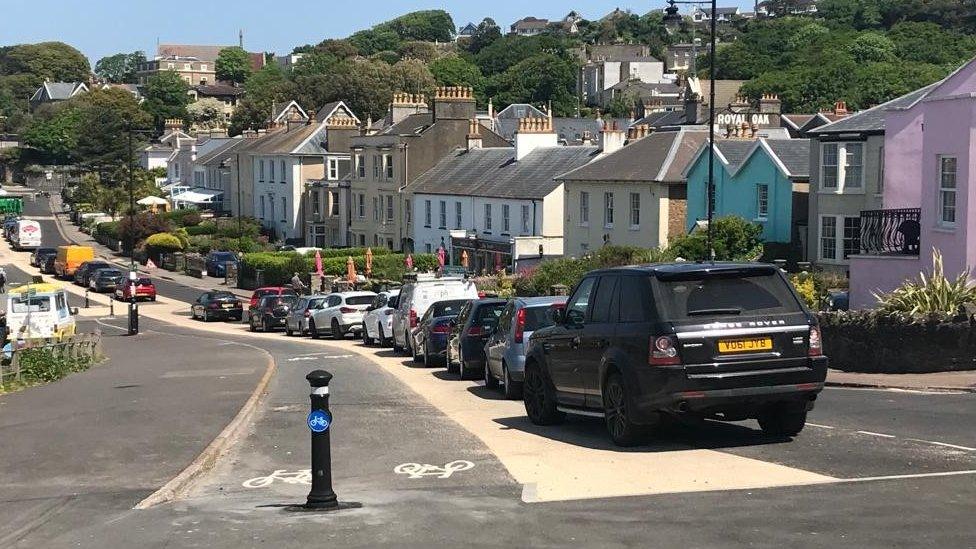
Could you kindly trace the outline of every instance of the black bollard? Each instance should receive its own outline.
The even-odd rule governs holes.
[[[109,315],[110,317],[114,317],[114,304],[115,300],[114,296],[110,298],[110,308]]]
[[[89,290],[86,287],[85,294],[85,309],[90,308]]]
[[[328,405],[329,401],[329,384],[333,376],[328,371],[316,370],[306,376],[312,390],[310,395],[311,409],[307,422],[311,432],[311,458],[312,486],[305,505],[306,509],[331,510],[339,508],[337,497],[332,487],[330,429],[332,418]]]
[[[139,326],[138,305],[133,301],[129,302],[128,317],[129,322],[128,325],[128,335],[131,336],[138,335],[139,331]]]

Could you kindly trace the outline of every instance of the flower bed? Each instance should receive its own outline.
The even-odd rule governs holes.
[[[925,373],[949,371],[976,370],[976,327],[968,321],[921,320],[899,315],[890,315],[861,311],[846,313],[822,313],[820,317],[825,353],[830,359],[831,367],[843,371],[863,373]]]

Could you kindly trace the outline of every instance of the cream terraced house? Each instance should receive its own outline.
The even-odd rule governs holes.
[[[654,248],[667,246],[670,240],[685,233],[687,205],[687,185],[683,173],[699,148],[707,139],[707,131],[700,127],[688,127],[673,131],[650,132],[647,126],[636,126],[627,134],[620,130],[606,129],[601,133],[602,157],[586,165],[556,177],[556,181],[564,185],[565,212],[563,233],[565,237],[565,255],[576,257],[598,249],[605,245],[625,245]]]

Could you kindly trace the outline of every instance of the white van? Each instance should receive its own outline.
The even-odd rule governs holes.
[[[20,219],[13,229],[12,236],[13,247],[18,250],[36,249],[40,247],[42,243],[42,233],[40,224],[36,220]]]
[[[444,300],[463,299],[479,299],[479,293],[474,283],[466,279],[451,277],[437,277],[433,275],[417,275],[417,280],[405,282],[400,293],[397,310],[393,313],[392,329],[394,352],[406,351],[412,354],[412,330],[417,327],[419,320],[433,303]]]
[[[60,285],[47,283],[26,284],[10,290],[7,299],[7,322],[9,338],[13,340],[22,339],[28,340],[41,339],[61,340],[75,335],[76,330],[75,311],[69,308],[67,297],[64,290]]]

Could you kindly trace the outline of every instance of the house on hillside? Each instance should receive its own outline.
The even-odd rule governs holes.
[[[455,40],[458,41],[472,38],[478,30],[478,26],[470,22],[463,27],[460,27],[456,33]]]
[[[83,82],[49,82],[45,81],[34,93],[29,100],[29,108],[32,113],[35,110],[41,105],[54,103],[70,99],[78,95],[89,91],[88,86]]]
[[[859,232],[858,250],[849,256],[851,306],[857,308],[872,307],[876,302],[872,294],[890,291],[923,271],[930,271],[932,251],[939,250],[943,256],[945,275],[952,279],[976,264],[976,216],[969,215],[976,193],[976,108],[976,62],[975,58],[941,81],[863,113],[859,126],[881,126],[883,133],[875,137],[883,163],[877,170],[879,187],[865,192],[880,193],[880,199],[858,213]],[[854,120],[856,116],[824,127],[820,131]],[[822,151],[824,161],[833,162],[832,151]],[[824,134],[825,139],[838,134]]]
[[[192,86],[188,93],[194,102],[204,98],[209,98],[217,100],[223,104],[223,116],[224,114],[223,127],[229,125],[230,119],[238,103],[244,94],[244,89],[240,87],[222,83],[216,83],[212,84]]]
[[[718,7],[716,10],[716,21],[720,23],[729,23],[736,17],[741,15],[740,11],[738,7]],[[695,7],[691,16],[692,20],[696,23],[706,23],[711,21],[711,9],[707,8]]]
[[[450,255],[452,264],[460,265],[462,254],[467,253],[470,269],[476,272],[501,270],[517,271],[536,264],[546,257],[563,256],[563,187],[553,179],[565,171],[584,165],[598,156],[597,146],[560,146],[550,119],[544,116],[520,119],[513,147],[482,147],[481,126],[472,121],[466,148],[454,150],[408,187],[416,214],[413,237],[417,251],[432,252],[443,246]]]
[[[765,242],[789,245],[793,256],[802,260],[807,231],[807,203],[809,191],[809,139],[781,139],[750,138],[717,140],[715,144],[714,176],[716,217],[735,215],[762,226],[762,237]],[[701,147],[685,172],[688,196],[686,228],[690,231],[702,221],[707,219],[708,145]]]
[[[549,25],[549,20],[545,19],[541,19],[529,16],[519,20],[512,24],[510,28],[510,33],[515,35],[524,36],[534,36],[545,33],[548,29]]]

